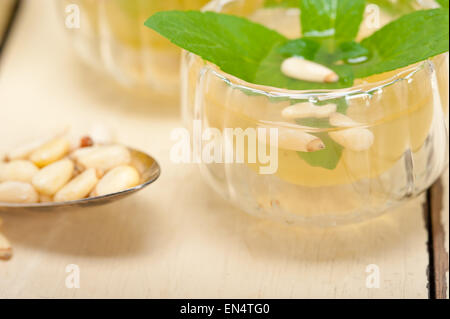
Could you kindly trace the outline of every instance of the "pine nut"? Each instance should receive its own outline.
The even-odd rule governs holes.
[[[362,124],[355,121],[349,117],[343,114],[339,113],[335,113],[331,115],[329,121],[332,126],[339,127],[352,127],[359,126]]]
[[[89,147],[79,148],[73,151],[70,155],[70,156],[73,160],[78,161],[79,158],[91,153],[92,153],[98,149],[99,149],[99,146],[91,146]]]
[[[86,197],[92,190],[96,185],[98,181],[96,170],[92,168],[85,171],[76,177],[72,180],[55,194],[54,199],[56,202],[60,202],[78,200]]]
[[[60,189],[69,181],[72,176],[74,169],[74,165],[72,161],[68,159],[63,159],[47,166],[42,169],[33,177],[32,182],[33,186],[42,194],[50,196],[54,194]]]
[[[34,151],[30,156],[30,160],[35,163],[39,167],[43,167],[56,161],[60,159],[65,156],[68,152],[70,148],[70,144],[68,140],[62,137],[59,137],[45,144]]]
[[[298,103],[290,106],[283,109],[282,114],[283,118],[289,119],[310,118],[326,118],[335,112],[337,108],[336,104],[329,104],[321,106],[318,106],[312,103],[308,102]]]
[[[113,132],[107,127],[101,124],[97,124],[92,126],[88,133],[88,134],[96,144],[110,144],[115,142],[115,138]]]
[[[68,129],[67,127],[63,129],[56,132],[30,142],[19,146],[14,149],[10,151],[6,154],[6,158],[10,160],[27,159],[30,155],[33,152],[40,147],[54,139],[63,135],[67,133]]]
[[[312,152],[320,150],[325,148],[325,145],[320,138],[311,134],[305,132],[300,129],[292,129],[281,127],[278,128],[278,147],[282,149],[286,149],[295,151],[306,152]],[[270,127],[260,126],[267,129]],[[261,142],[267,143],[267,141],[263,141]]]
[[[334,141],[346,148],[353,151],[363,151],[368,149],[372,146],[374,141],[374,137],[373,133],[369,130],[364,128],[360,128],[351,128],[338,131],[330,132],[329,135]]]
[[[140,179],[139,174],[135,168],[131,166],[127,165],[123,165],[115,168],[108,172],[98,183],[93,193],[94,196],[100,196],[118,192],[131,188],[139,184]]]
[[[0,202],[19,203],[37,203],[39,198],[38,194],[31,184],[23,182],[11,181],[0,183]]]
[[[0,234],[0,259],[3,260],[9,260],[12,256],[12,248],[10,243],[5,236],[1,233]]]
[[[32,162],[24,160],[16,160],[6,163],[0,163],[0,182],[11,181],[19,181],[26,182],[30,183],[33,177],[39,170]]]
[[[332,70],[320,64],[298,57],[293,56],[283,61],[281,68],[282,73],[288,77],[296,79],[301,80],[312,82],[329,83],[336,82],[339,80],[339,76]]]
[[[131,160],[131,155],[129,151],[126,147],[119,145],[111,145],[109,146],[101,146],[90,148],[89,147],[81,149],[79,152],[74,152],[73,156],[82,167],[86,168],[93,168],[97,169],[101,172],[105,172],[117,166],[129,164]]]

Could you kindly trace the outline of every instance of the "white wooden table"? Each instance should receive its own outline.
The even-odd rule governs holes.
[[[172,164],[169,160],[170,130],[181,126],[177,102],[144,103],[131,98],[99,75],[92,73],[79,63],[72,50],[52,1],[24,0],[0,61],[0,151],[22,140],[67,123],[81,130],[91,123],[100,122],[115,129],[121,142],[149,152],[157,158],[162,167],[162,175],[158,181],[142,192],[125,200],[102,207],[55,213],[0,213],[5,223],[2,232],[13,242],[14,256],[10,261],[0,263],[0,298],[101,298],[232,298],[412,298],[445,297],[448,285],[445,280],[448,269],[448,236],[448,199],[436,186],[428,195],[428,201],[425,195],[382,217],[360,225],[330,229],[289,228],[250,217],[222,200],[200,179],[197,166]],[[80,267],[80,288],[66,288],[66,267],[72,263]],[[367,288],[368,265],[375,265],[379,268],[380,288]],[[429,254],[427,243],[429,235],[434,238],[431,247],[435,253]],[[430,265],[432,285],[429,292],[427,270]],[[433,227],[425,225],[427,219],[433,220]]]

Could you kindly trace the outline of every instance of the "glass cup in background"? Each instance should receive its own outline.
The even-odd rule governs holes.
[[[74,46],[79,54],[93,67],[106,72],[125,87],[136,89],[150,90],[165,94],[179,94],[179,73],[180,49],[161,36],[144,26],[145,20],[156,12],[161,11],[179,9],[177,10],[200,9],[208,0],[62,0],[57,0],[58,5],[62,8],[61,12],[65,12],[65,7],[72,4],[78,5],[80,12],[80,28],[69,29]]]
[[[334,152],[342,152],[338,165],[333,170],[310,165],[294,150],[288,145],[278,144],[278,171],[271,175],[259,174],[260,163],[252,163],[246,158],[249,143],[245,142],[244,163],[221,163],[201,164],[202,175],[219,193],[250,214],[273,219],[290,224],[303,224],[330,226],[358,222],[378,215],[426,190],[439,176],[448,163],[448,128],[446,121],[448,114],[448,54],[443,54],[432,59],[395,71],[358,80],[353,88],[337,90],[294,91],[252,84],[227,74],[193,54],[184,52],[182,66],[182,105],[185,124],[192,129],[194,119],[201,121],[203,129],[247,128],[270,127],[278,128],[280,134],[285,129],[315,134],[326,139],[329,133],[356,128],[369,129],[375,138],[373,144],[368,150],[356,151],[348,147],[342,147]],[[253,0],[231,0],[227,1],[212,1],[206,9],[247,17],[279,31],[288,37],[294,38],[300,36],[299,13],[298,9],[274,8],[264,8],[263,1]],[[343,128],[320,128],[313,125],[300,127],[293,121],[286,120],[281,115],[282,109],[300,101],[308,101],[340,104],[344,101],[348,106],[347,115],[358,124]],[[385,23],[394,18],[390,13],[383,11],[381,20]],[[372,32],[363,26],[361,32],[366,36]],[[415,1],[411,1],[416,8],[420,8]]]

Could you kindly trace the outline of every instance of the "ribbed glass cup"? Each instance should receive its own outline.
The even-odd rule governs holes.
[[[387,210],[420,194],[434,182],[448,164],[448,132],[446,119],[448,112],[448,54],[390,73],[361,80],[352,88],[336,90],[294,91],[251,84],[227,74],[193,54],[184,52],[182,66],[182,106],[184,122],[189,129],[201,122],[201,130],[213,128],[222,132],[226,129],[242,129],[268,127],[294,132],[312,134],[325,139],[334,133],[357,128],[370,131],[374,142],[367,150],[357,150],[342,145],[331,155],[340,157],[337,166],[333,169],[310,164],[293,148],[282,143],[278,144],[278,168],[274,174],[260,174],[263,163],[249,161],[250,143],[246,140],[242,163],[201,163],[201,171],[206,180],[223,196],[245,211],[253,215],[277,220],[290,224],[301,224],[329,226],[358,222],[381,214]],[[344,100],[348,108],[345,114],[355,122],[346,127],[323,128],[297,125],[294,121],[286,120],[281,114],[283,109],[300,101],[341,104]],[[208,8],[253,18],[262,15],[270,15],[272,11],[257,12],[263,6],[261,1],[236,1],[212,1]],[[274,9],[287,15],[292,14],[292,9]],[[227,142],[233,144],[236,137],[232,137]],[[259,140],[257,148],[262,147]]]
[[[126,87],[148,90],[166,94],[177,94],[179,89],[179,79],[180,49],[158,34],[144,26],[145,20],[157,11],[174,10],[200,9],[209,0],[56,0],[61,12],[67,14],[64,9],[71,5],[77,5],[80,12],[80,28],[67,28],[71,36],[71,40],[78,53],[92,66],[99,70],[104,71]]]

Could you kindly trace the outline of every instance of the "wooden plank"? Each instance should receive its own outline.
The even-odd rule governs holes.
[[[160,180],[141,193],[120,202],[101,207],[55,213],[0,213],[5,222],[4,231],[13,244],[15,254],[12,260],[0,263],[0,298],[22,297],[129,298],[335,298],[427,298],[427,236],[423,216],[424,197],[418,198],[378,219],[358,225],[332,229],[295,228],[282,226],[248,216],[221,199],[200,179],[197,166],[173,164],[169,159],[170,133],[173,128],[181,126],[177,103],[143,102],[126,95],[101,76],[84,69],[77,61],[63,33],[63,28],[51,1],[24,1],[24,10],[3,58],[0,76],[0,137],[0,148],[7,148],[28,137],[40,134],[61,123],[70,123],[81,130],[90,123],[101,122],[116,129],[122,142],[149,152],[159,160],[163,171]],[[66,288],[66,267],[72,264],[79,265],[81,289]],[[380,272],[380,288],[366,287],[368,265],[376,265]]]
[[[433,258],[433,266],[435,285],[435,296],[439,299],[445,299],[449,297],[449,260],[448,249],[449,239],[448,235],[449,229],[449,207],[448,170],[443,176],[430,190],[431,226],[432,236]]]

